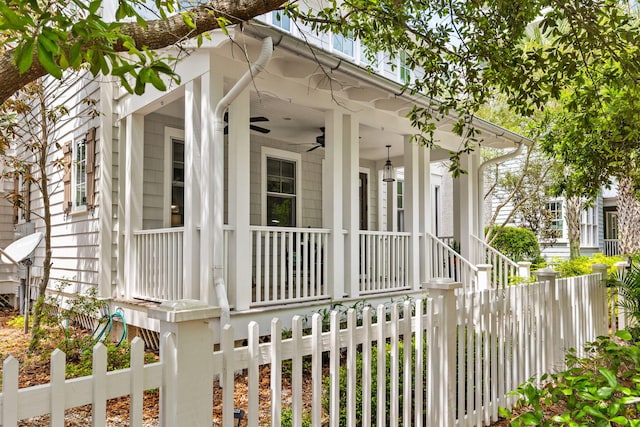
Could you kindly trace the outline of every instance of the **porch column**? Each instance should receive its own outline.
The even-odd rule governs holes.
[[[201,188],[200,178],[201,174],[201,139],[202,135],[201,126],[201,82],[199,78],[185,83],[185,133],[184,206],[183,264],[183,295],[185,299],[198,299],[200,291],[199,284],[199,276],[200,242],[197,228],[200,224],[201,202],[200,198]]]
[[[342,116],[338,111],[330,110],[325,113],[325,175],[326,183],[323,187],[327,192],[323,209],[323,215],[324,227],[330,229],[330,234],[326,257],[328,274],[329,296],[335,300],[343,299],[345,289],[344,282],[344,242],[342,218],[343,209],[342,205],[343,167],[342,169],[343,151],[341,146],[342,136]]]
[[[477,184],[472,178],[478,175],[474,172],[478,169],[479,151],[461,155],[461,166],[467,173],[461,175],[453,181],[454,197],[453,207],[454,213],[454,237],[456,241],[460,243],[460,251],[462,256],[475,262],[470,256],[471,248],[471,236],[474,232],[474,216],[477,211],[475,194],[477,190]]]
[[[431,151],[428,147],[422,146],[419,149],[419,168],[418,181],[419,197],[418,195],[419,230],[422,235],[420,249],[421,252],[419,260],[420,268],[420,282],[425,283],[431,279],[431,248],[427,234],[432,231],[432,217],[431,173],[430,168]]]
[[[345,291],[351,298],[359,296],[359,269],[360,265],[359,250],[359,166],[359,123],[356,117],[349,115],[345,115],[343,133],[344,178],[343,183],[343,203],[344,213],[343,218],[344,226],[347,231],[345,246],[345,267],[344,271]]]
[[[224,149],[223,144],[214,145],[214,110],[218,102],[223,97],[223,74],[211,55],[210,60],[210,68],[201,78],[202,103],[201,108],[202,131],[201,146],[201,181],[202,185],[201,198],[200,267],[200,300],[211,305],[218,305],[214,289],[214,268],[222,267],[215,264],[214,255],[222,241],[222,229],[224,202],[223,186],[224,174]]]
[[[420,209],[419,198],[419,148],[417,144],[411,142],[411,135],[404,135],[404,171],[405,185],[403,199],[405,214],[405,231],[410,232],[409,245],[409,253],[407,254],[409,258],[408,284],[414,289],[420,289],[421,284],[420,277],[420,264],[419,237],[419,213]]]
[[[126,203],[124,223],[125,239],[125,253],[124,266],[126,283],[125,290],[125,297],[130,299],[137,284],[137,252],[134,231],[142,229],[143,205],[143,170],[141,166],[144,161],[144,115],[133,114],[126,117],[125,144],[126,157],[125,162],[125,199]]]
[[[248,310],[251,304],[252,294],[251,268],[252,258],[251,235],[249,230],[250,222],[250,131],[249,127],[250,115],[250,91],[246,88],[231,105],[229,109],[228,158],[229,163],[228,174],[228,221],[232,230],[232,237],[229,242],[229,266],[225,266],[230,274],[226,275],[228,280],[227,287],[229,294],[229,301],[234,305],[236,310]]]
[[[114,298],[116,292],[112,288],[112,281],[113,213],[112,188],[113,184],[112,170],[113,166],[113,86],[109,78],[103,77],[100,82],[100,110],[102,114],[98,137],[100,142],[99,157],[100,173],[98,186],[100,193],[98,218],[99,222],[99,280],[98,297],[103,298]]]

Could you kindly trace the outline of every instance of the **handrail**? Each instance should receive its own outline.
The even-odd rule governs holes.
[[[184,232],[184,227],[169,227],[171,228],[150,229],[138,230],[134,230],[133,233],[135,235],[141,235],[160,234],[177,233]]]
[[[403,232],[383,231],[361,230],[359,232],[360,235],[370,235],[391,236],[407,236],[407,237],[411,236],[411,232]]]
[[[493,287],[501,288],[508,286],[513,277],[518,276],[519,265],[496,249],[492,247],[474,235],[471,235],[472,241],[475,245],[473,252],[476,260],[479,264],[489,264],[492,266],[491,283]]]
[[[460,254],[453,249],[448,245],[430,232],[425,233],[429,239],[430,237],[436,244],[440,245],[453,255],[454,255],[470,268],[476,272],[478,271],[477,267],[470,261],[465,258]]]
[[[288,227],[266,226],[249,226],[250,231],[262,231],[285,232],[297,232],[320,233],[324,233],[329,234],[332,230],[325,228],[318,228],[296,227]]]
[[[509,265],[517,269],[518,268],[518,264],[502,253],[479,238],[475,235],[471,235],[472,240],[475,240],[476,243],[480,245],[480,248],[491,253],[501,260],[505,261]],[[483,260],[477,263],[483,263],[487,260]]]
[[[431,233],[427,232],[426,235],[430,242],[431,247],[430,258],[426,261],[431,263],[431,274],[432,278],[440,277],[449,278],[457,282],[462,282],[464,290],[473,290],[477,285],[477,280],[478,268],[469,261]]]

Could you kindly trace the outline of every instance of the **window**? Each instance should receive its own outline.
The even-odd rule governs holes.
[[[614,210],[606,210],[605,213],[606,214],[605,221],[606,226],[605,233],[605,239],[618,239],[619,232],[618,228],[618,212]]]
[[[164,181],[163,222],[163,227],[178,227],[184,225],[185,206],[184,197],[185,167],[185,145],[184,141],[185,137],[183,130],[169,127],[165,127],[164,170]]]
[[[296,161],[267,157],[266,161],[267,165],[267,190],[266,195],[267,221],[267,225],[285,227],[296,226]]]
[[[411,70],[409,66],[409,58],[406,52],[400,52],[400,56],[399,77],[401,82],[406,84],[410,82],[411,78]]]
[[[72,195],[72,200],[73,210],[77,210],[86,206],[87,186],[87,177],[86,168],[87,164],[86,149],[86,139],[79,139],[74,142],[73,150],[72,177],[73,188]]]
[[[404,181],[397,180],[397,231],[401,232],[405,232],[404,199]]]
[[[334,51],[339,52],[349,57],[354,58],[354,41],[352,37],[346,36],[339,34],[333,34],[333,47]]]
[[[284,15],[282,11],[272,11],[272,25],[281,29],[290,33],[291,29],[291,24],[289,16]]]
[[[598,231],[596,213],[596,208],[592,207],[586,207],[581,213],[581,246],[586,247],[598,247]]]
[[[171,226],[180,226],[184,225],[184,141],[176,138],[171,138],[172,164],[171,202]]]
[[[562,205],[562,201],[554,201],[547,204],[547,209],[550,214],[550,220],[549,225],[551,229],[558,230],[560,231],[560,234],[562,234],[563,226],[563,218]]]

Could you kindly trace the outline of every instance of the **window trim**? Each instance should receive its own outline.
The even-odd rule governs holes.
[[[355,38],[351,37],[345,36],[339,33],[331,33],[331,44],[332,52],[341,56],[348,58],[354,62],[355,62],[359,56],[359,52],[357,48]],[[338,49],[337,46],[336,39],[341,40],[343,48],[345,46],[345,42],[351,42],[351,55],[347,53],[343,50]]]
[[[295,214],[296,220],[296,226],[292,228],[300,228],[302,223],[302,190],[301,169],[302,157],[300,153],[291,152],[270,147],[262,147],[261,148],[261,222],[265,227],[267,225],[267,158],[273,158],[295,162],[296,181],[295,186],[296,210]]]
[[[88,181],[87,172],[87,138],[85,134],[80,137],[74,138],[71,149],[71,207],[70,214],[86,212],[88,210],[87,201],[87,179]],[[78,178],[78,164],[75,157],[78,155],[78,146],[81,141],[84,145],[84,200],[79,205],[77,202],[77,189],[79,185]]]
[[[560,215],[559,219],[561,222],[561,228],[555,228],[560,230],[560,236],[555,240],[561,242],[566,242],[568,238],[567,234],[566,221],[564,216],[565,212],[564,199],[551,199],[547,204],[547,210],[551,211],[549,207],[552,203],[559,204],[560,208]]]
[[[173,139],[179,139],[185,142],[185,134],[184,130],[167,126],[164,127],[164,168],[163,203],[164,208],[162,217],[163,219],[163,227],[167,228],[171,227],[171,206],[172,184],[173,159],[172,158],[172,143]]]

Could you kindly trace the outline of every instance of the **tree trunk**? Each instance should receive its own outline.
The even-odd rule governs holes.
[[[622,254],[630,254],[640,252],[640,218],[640,203],[635,193],[632,179],[627,176],[618,176],[618,216],[619,236],[620,250]]]
[[[31,339],[28,350],[33,351],[38,348],[43,332],[41,326],[43,318],[46,289],[49,281],[52,264],[51,260],[52,256],[51,241],[51,221],[50,198],[48,186],[48,180],[47,165],[50,144],[49,143],[47,112],[48,111],[44,92],[44,88],[40,85],[39,99],[41,112],[42,130],[40,145],[39,150],[35,152],[38,157],[37,162],[40,175],[40,180],[39,185],[43,203],[43,217],[45,228],[44,236],[45,246],[45,256],[43,260],[43,276],[38,288],[38,297],[33,309],[33,322]]]
[[[570,259],[577,259],[580,255],[580,236],[581,216],[582,204],[580,196],[572,196],[565,199],[565,209],[564,216],[568,231],[569,247],[569,255]]]

